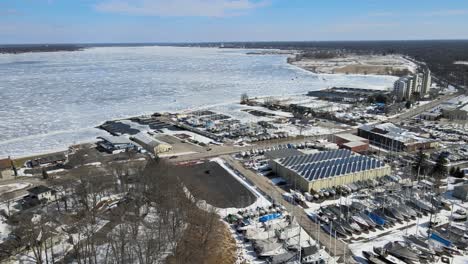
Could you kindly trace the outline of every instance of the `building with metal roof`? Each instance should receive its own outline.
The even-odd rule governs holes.
[[[278,159],[270,160],[270,164],[274,172],[278,175],[288,180],[290,184],[303,191],[318,190],[347,184],[358,181],[374,179],[386,175],[390,174],[390,167],[379,160],[368,156],[363,156],[346,149],[338,149],[340,150],[324,151],[314,154],[292,156]]]
[[[393,151],[414,151],[420,149],[428,149],[433,148],[438,146],[438,143],[434,140],[424,138],[415,133],[403,128],[397,126],[391,123],[385,123],[381,124],[364,125],[358,128],[358,135],[363,138],[367,138],[371,144],[376,146],[382,148]]]
[[[135,148],[135,146],[127,137],[123,136],[113,136],[109,137],[105,136],[102,136],[97,138],[102,140],[97,143],[99,147],[110,153],[114,154],[127,151],[127,150]]]
[[[300,151],[296,149],[292,148],[281,148],[283,149],[279,149],[268,151],[266,151],[264,155],[267,159],[276,159],[288,157],[293,156],[302,155],[304,154]]]
[[[162,153],[172,150],[172,146],[169,144],[161,141],[152,136],[151,136],[146,133],[142,132],[138,134],[137,134],[131,138],[132,140],[140,145],[145,149],[150,152],[156,155]]]

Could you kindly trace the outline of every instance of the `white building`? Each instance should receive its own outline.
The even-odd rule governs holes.
[[[425,69],[423,73],[419,73],[412,75],[405,76],[398,79],[394,84],[394,94],[400,99],[410,99],[415,93],[419,93],[422,98],[428,93],[431,86],[431,74],[429,69]]]
[[[54,201],[56,198],[56,191],[50,188],[43,185],[39,185],[39,186],[34,187],[27,190],[29,192],[29,196],[36,198],[40,201],[46,200],[47,201]]]
[[[432,84],[431,75],[431,73],[429,69],[426,69],[424,72],[422,80],[421,93],[421,95],[425,95],[428,94],[429,91]]]
[[[405,98],[407,89],[407,84],[406,80],[407,79],[401,78],[396,81],[395,80],[394,87],[394,94],[400,99]]]
[[[396,96],[400,99],[406,98],[406,99],[410,98],[413,93],[413,77],[411,76],[406,76],[399,78],[394,84],[394,92]]]
[[[119,153],[124,152],[130,149],[133,149],[135,146],[129,139],[124,136],[115,136],[109,137],[103,136],[98,138],[102,140],[97,143],[99,147],[103,148],[106,151],[112,154],[116,154]]]

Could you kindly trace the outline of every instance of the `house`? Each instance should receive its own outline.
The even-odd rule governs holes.
[[[5,158],[7,159],[0,159],[0,180],[4,180],[11,179],[15,176],[15,172],[12,160],[9,158]]]
[[[29,195],[28,196],[33,199],[37,199],[40,201],[52,201],[56,199],[56,191],[50,188],[43,185],[39,185],[39,186],[34,187],[27,190],[29,193]]]
[[[114,136],[110,137],[102,136],[104,137],[99,137],[97,138],[102,140],[97,143],[98,146],[107,152],[113,154],[122,153],[135,148],[135,146],[127,137],[123,136]]]
[[[63,153],[57,153],[51,154],[34,159],[27,162],[27,165],[32,168],[42,166],[52,165],[63,164],[67,159],[67,158],[66,154],[62,152]]]

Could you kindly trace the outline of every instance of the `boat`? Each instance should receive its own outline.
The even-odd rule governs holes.
[[[365,229],[371,228],[370,227],[370,225],[363,219],[359,216],[358,215],[354,215],[350,217],[360,226]]]
[[[422,238],[419,238],[413,235],[408,235],[410,236],[403,236],[404,240],[408,243],[411,244],[419,250],[424,253],[428,254],[433,255],[436,253],[429,244],[430,243],[425,242]]]
[[[387,250],[385,248],[381,247],[373,247],[373,250],[376,255],[381,259],[385,261],[385,263],[394,264],[405,264],[407,263],[389,254]]]
[[[392,225],[395,223],[396,219],[386,214],[385,213],[382,209],[377,209],[379,210],[374,210],[373,213],[377,215],[386,220],[386,222],[387,222]]]
[[[387,220],[383,218],[377,214],[373,213],[374,212],[369,212],[367,215],[376,225],[381,226],[385,226],[383,225],[387,224]]]
[[[307,213],[308,217],[316,223],[328,223],[329,221],[328,217],[322,213],[318,212],[319,213]]]
[[[366,214],[363,212],[359,213],[358,216],[362,219],[372,228],[376,227],[377,224]]]
[[[347,221],[349,224],[354,230],[355,231],[359,233],[362,232],[362,228],[354,221],[351,219],[350,219]]]
[[[404,221],[405,219],[404,215],[399,212],[399,211],[395,209],[397,208],[385,208],[384,211],[388,213],[387,214],[391,215],[391,216],[400,221]]]
[[[415,210],[408,206],[403,204],[402,203],[399,207],[399,208],[403,208],[407,213],[408,214],[412,217],[415,218],[418,216],[417,212]]]
[[[367,259],[369,263],[378,264],[385,264],[386,262],[379,259],[374,253],[367,251],[363,251],[363,256]]]
[[[408,260],[414,262],[418,262],[421,254],[419,254],[403,243],[402,243],[398,241],[396,242],[391,242],[385,245],[384,247],[387,251],[390,254],[394,256],[403,260]]]
[[[329,224],[322,225],[322,227],[327,234],[334,235],[336,231],[336,235],[341,235],[339,236],[345,237],[349,235],[349,233],[339,226],[336,225],[336,223],[332,222],[333,223]]]
[[[351,204],[351,208],[355,209],[357,211],[362,211],[366,209],[366,206],[359,202],[353,201]]]
[[[457,209],[457,211],[456,209],[454,213],[453,211],[452,217],[454,221],[463,221],[467,219],[467,214],[466,210],[462,209]]]
[[[335,224],[340,226],[349,233],[351,234],[355,232],[354,228],[348,223],[342,219],[341,220],[335,221],[334,224],[335,226]]]
[[[415,199],[412,200],[412,204],[413,203],[418,207],[423,210],[430,212],[434,212],[433,206],[427,201],[419,198],[419,197],[416,196]]]
[[[444,246],[448,248],[451,248],[453,243],[452,242],[452,241],[446,238],[440,234],[436,232],[432,231],[429,237],[429,238],[436,241]]]

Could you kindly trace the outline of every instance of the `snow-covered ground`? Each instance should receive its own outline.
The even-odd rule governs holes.
[[[258,207],[267,207],[271,205],[271,202],[267,199],[253,186],[249,184],[237,174],[228,166],[225,163],[221,158],[215,158],[211,160],[217,163],[222,167],[228,172],[246,188],[252,192],[256,197],[257,199],[254,203],[249,206],[245,208],[231,208],[219,209],[219,213],[221,217],[225,217],[229,214],[234,214],[238,212],[240,210],[250,209],[254,209]]]
[[[293,64],[306,69],[310,69],[315,72],[324,73],[337,73],[356,72],[374,74],[380,74],[383,72],[388,72],[388,69],[399,70],[407,69],[412,72],[416,72],[417,66],[414,62],[408,60],[400,55],[360,55],[348,54],[347,56],[326,59],[304,58],[302,60],[293,62]]]
[[[5,54],[0,55],[0,93],[4,102],[0,107],[0,157],[11,155],[15,157],[66,149],[71,144],[91,141],[107,132],[93,128],[105,121],[161,111],[177,111],[199,107],[239,101],[241,93],[246,92],[250,97],[270,95],[284,95],[301,93],[333,86],[346,86],[381,89],[392,86],[395,78],[391,76],[338,75],[323,75],[311,73],[286,63],[286,55],[267,55],[257,56],[245,55],[248,50],[166,47],[102,47],[76,52]]]
[[[455,61],[454,64],[464,65],[468,65],[468,61]]]
[[[26,183],[11,183],[13,184],[0,185],[0,194],[4,194],[6,193],[13,192],[15,191],[24,189],[30,186],[32,184]]]
[[[164,134],[172,135],[174,136],[180,134],[184,134],[190,136],[191,141],[192,140],[195,140],[199,142],[202,142],[206,144],[213,142],[213,140],[202,135],[194,133],[190,131],[175,131],[164,128],[164,129],[161,130],[165,133]]]

